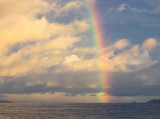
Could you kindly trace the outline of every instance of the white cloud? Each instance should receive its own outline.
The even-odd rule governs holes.
[[[153,60],[152,61],[150,54],[151,50],[156,47],[158,43],[157,42],[155,39],[148,39],[145,41],[144,42],[142,46],[138,45],[130,45],[130,43],[125,39],[121,39],[123,40],[120,40],[115,43],[107,48],[106,49],[106,53],[104,53],[101,57],[101,65],[102,69],[108,72],[117,72],[119,71],[128,72],[142,69],[149,66],[157,62]]]
[[[96,65],[96,58],[89,59],[85,59],[81,57],[76,56],[78,55],[73,54],[69,56],[67,56],[65,57],[63,63],[61,71],[95,71],[97,70]]]
[[[148,67],[151,65],[155,64],[157,61],[153,60],[152,59],[150,55],[151,51],[157,46],[158,42],[154,39],[147,39],[142,45],[132,44],[126,39],[120,39],[120,40],[105,48],[104,47],[105,51],[100,57],[101,58],[95,57],[88,57],[87,59],[87,56],[94,53],[95,52],[94,48],[93,51],[91,48],[90,52],[85,48],[76,48],[73,50],[76,54],[69,55],[65,57],[63,61],[63,65],[61,71],[79,71],[83,70],[88,71],[94,71],[98,70],[98,67],[97,66],[99,65],[103,71],[110,72],[120,72],[118,71],[125,72],[131,72],[143,69],[143,68]]]
[[[126,8],[127,10],[128,4],[124,4],[126,3],[122,4],[121,4],[119,8],[116,10],[119,12],[124,11]]]
[[[40,18],[42,19],[37,18],[37,14],[41,14],[55,10],[60,11],[53,6],[57,6],[56,1],[51,4],[42,0],[38,0],[31,2],[27,0],[14,0],[16,1],[10,0],[2,1],[1,0],[0,5],[1,12],[0,16],[3,19],[0,19],[0,32],[1,30],[0,38],[1,36],[0,45],[0,70],[1,68],[0,76],[17,76],[26,75],[29,73],[41,73],[46,72],[49,67],[60,64],[63,58],[68,55],[69,49],[73,47],[74,43],[81,41],[81,37],[78,34],[85,32],[89,27],[89,26],[86,20],[77,21],[79,20],[74,20],[70,23],[66,24],[54,23],[55,22],[49,23],[45,17]],[[63,8],[66,14],[70,9],[74,10],[79,8],[82,3],[77,1],[72,1],[67,3]],[[13,51],[16,46],[17,51]]]
[[[113,48],[116,49],[123,49],[127,47],[127,45],[128,47],[130,43],[129,43],[127,39],[122,39],[120,40],[115,43],[114,42]]]
[[[147,39],[142,45],[142,49],[145,50],[149,50],[149,51],[156,47],[158,44],[156,40],[157,39],[151,38],[149,39]]]

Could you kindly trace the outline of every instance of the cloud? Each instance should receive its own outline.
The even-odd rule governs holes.
[[[36,75],[28,75],[24,77],[8,77],[4,78],[4,82],[0,84],[1,91],[0,92],[2,94],[25,94],[42,93],[40,94],[49,93],[54,93],[58,92],[70,94],[73,96],[80,94],[84,94],[91,93],[100,92],[99,88],[98,90],[98,85],[96,77],[96,72],[89,73],[87,72],[75,72],[57,73],[52,73],[53,72],[49,73]]]
[[[150,38],[143,42],[142,46],[138,45],[132,45],[125,39],[120,40],[115,43],[114,44],[109,46],[105,49],[106,51],[101,57],[101,65],[103,70],[107,72],[116,72],[121,71],[126,72],[130,72],[142,69],[151,65],[152,65],[157,62],[151,59],[150,53],[153,49],[154,47],[155,49],[158,43],[155,39]]]
[[[128,9],[126,8],[130,5],[123,3],[125,4],[121,4],[119,8],[116,10],[119,12],[124,11],[126,9]]]
[[[72,1],[68,3],[66,5],[60,9],[61,14],[62,13],[69,10],[76,9],[80,8],[83,4],[83,2],[79,1]]]
[[[143,43],[142,48],[142,49],[146,50],[150,50],[149,51],[156,47],[158,44],[156,40],[152,38],[151,38],[147,40]]]
[[[68,13],[72,11],[74,8],[74,11],[78,10],[83,6],[83,2],[76,0],[77,1],[72,1],[68,2],[64,5],[63,6],[60,4],[58,4],[54,7],[53,12],[55,13],[54,16],[55,17],[60,17],[68,15]]]
[[[72,43],[67,42],[71,37],[68,40],[66,37],[66,44],[69,43],[67,46],[63,45],[57,47],[54,42],[61,42],[62,38],[61,37],[53,40],[39,42],[34,44],[27,45],[16,52],[8,56],[4,57],[3,61],[4,63],[1,71],[1,75],[7,75],[2,77],[0,81],[1,88],[0,90],[2,94],[6,93],[10,94],[18,94],[49,93],[65,93],[73,96],[75,95],[84,94],[99,93],[104,91],[99,89],[99,83],[97,79],[97,75],[98,71],[97,66],[98,61],[94,54],[96,48],[92,48],[89,52],[88,48],[71,48],[74,43],[79,41],[79,38],[73,37],[77,39],[70,42]],[[151,51],[156,47],[154,44],[159,42],[152,38],[153,39],[148,39],[141,45],[132,44],[126,39],[122,39],[112,44],[106,48],[104,54],[100,57],[104,60],[102,60],[103,71],[110,74],[111,79],[112,79],[110,87],[107,88],[109,94],[117,96],[129,95],[130,92],[116,91],[121,89],[125,91],[127,87],[131,89],[130,91],[133,92],[133,95],[138,95],[133,89],[135,84],[138,87],[135,89],[140,89],[142,90],[153,87],[151,86],[157,84],[157,80],[149,80],[153,75],[157,71],[159,71],[159,67],[158,63],[156,64],[157,61],[152,60],[150,56]],[[153,42],[152,48],[148,47],[148,43]],[[123,86],[125,80],[128,86],[125,86]],[[153,66],[153,72],[150,70]],[[133,84],[132,88],[129,84]],[[94,56],[90,57],[89,56],[91,54]],[[6,77],[11,75],[13,77]],[[156,73],[155,76],[159,76]],[[154,67],[157,66],[157,69]],[[153,73],[152,75],[149,72]],[[125,87],[125,89],[122,88]]]
[[[81,20],[75,20],[67,24],[57,23],[53,22],[49,23],[47,19],[43,16],[40,18],[37,17],[37,15],[46,13],[51,11],[53,6],[57,5],[56,1],[51,4],[42,0],[34,1],[35,2],[30,2],[27,0],[20,1],[22,0],[10,1],[5,0],[0,3],[2,13],[0,17],[4,17],[0,21],[0,28],[1,32],[0,36],[2,40],[0,42],[0,57],[1,55],[0,62],[1,60],[0,67],[1,71],[0,76],[19,76],[26,75],[29,73],[42,73],[46,72],[48,68],[61,63],[62,59],[68,54],[69,50],[74,44],[81,41],[80,34],[86,31],[89,27],[87,22],[85,19]],[[67,9],[75,9],[78,8],[73,5],[78,2],[69,2],[66,8]],[[67,14],[67,10],[65,11]]]
[[[90,72],[92,73],[84,72],[69,72],[71,73],[67,72],[66,73],[52,74],[53,73],[43,75],[45,74],[38,75],[40,76],[35,75],[25,77],[17,79],[13,78],[9,80],[8,79],[3,82],[0,86],[0,92],[3,94],[33,94],[40,93],[38,94],[53,93],[61,93],[68,94],[74,96],[84,94],[90,94],[104,92],[98,88],[98,84],[96,77],[96,72]],[[159,96],[160,82],[159,78],[160,76],[159,74],[160,68],[159,69],[160,64],[159,62],[151,66],[138,71],[128,73],[124,72],[118,72],[110,73],[109,76],[111,78],[106,80],[110,80],[110,87],[106,89],[106,93],[112,96],[143,96]],[[93,85],[97,85],[97,86],[92,87]],[[49,85],[47,84],[50,83]]]
[[[80,58],[76,55],[73,54],[69,56],[66,56],[63,62],[63,66],[65,66],[61,69],[64,71],[66,70],[69,71],[67,70],[76,71],[84,70],[89,71],[96,71],[97,70],[96,67],[96,59],[95,58],[91,59],[86,59]]]
[[[160,71],[159,65],[160,67],[160,62],[157,63],[141,70],[129,73],[116,73],[110,74],[112,80],[110,80],[111,82],[112,88],[109,90],[107,91],[111,94],[109,95],[118,96],[158,96],[160,95],[159,93],[160,87],[159,82],[160,82],[159,78],[160,76],[158,72]]]
[[[19,76],[26,75],[32,73],[45,73],[52,67],[57,67],[56,72],[70,71],[80,71],[84,70],[89,71],[97,71],[97,65],[99,62],[98,58],[94,54],[96,48],[84,48],[81,46],[78,48],[74,48],[75,44],[83,40],[81,34],[88,30],[89,26],[86,20],[84,19],[80,21],[76,20],[67,24],[53,23],[55,22],[49,23],[45,17],[39,18],[35,17],[39,14],[45,9],[45,12],[48,12],[52,9],[49,7],[59,4],[53,2],[51,5],[45,1],[39,0],[39,3],[35,2],[31,3],[27,1],[20,2],[16,4],[14,3],[10,9],[12,10],[15,7],[20,6],[25,2],[26,6],[21,8],[14,13],[10,12],[4,10],[5,14],[9,15],[11,17],[7,17],[1,20],[1,27],[0,28],[2,33],[0,36],[3,40],[1,43],[1,47],[0,70],[1,68],[0,76]],[[100,63],[104,71],[111,72],[121,71],[128,72],[138,70],[153,64],[157,61],[153,61],[150,57],[150,52],[156,47],[158,43],[156,39],[150,38],[143,43],[142,46],[138,45],[133,45],[126,39],[121,39],[106,48],[106,52],[101,56],[101,61]],[[63,5],[59,5],[64,9],[69,9],[74,8],[74,4],[79,3],[75,8],[76,9],[83,4],[79,1],[72,1]],[[4,3],[4,8],[8,9],[9,1]]]
[[[129,8],[130,6],[128,4],[124,3],[123,4],[119,4],[121,5],[117,8],[112,7],[108,9],[108,12],[112,12],[116,11],[117,12],[121,12]]]
[[[115,43],[114,42],[113,48],[116,49],[123,49],[127,47],[127,45],[128,47],[130,43],[129,43],[127,39],[122,39],[120,40]]]
[[[130,72],[143,69],[144,68],[154,64],[158,61],[154,60],[152,60],[150,54],[154,48],[158,47],[158,43],[156,39],[150,38],[149,38],[141,45],[136,45],[138,44],[133,45],[126,39],[121,39],[111,45],[104,48],[104,53],[100,56],[101,60],[97,60],[99,59],[94,55],[95,50],[94,48],[91,50],[89,52],[87,48],[75,48],[73,51],[75,52],[70,55],[66,56],[62,62],[63,62],[60,70],[57,71],[79,71],[83,70],[90,71],[97,71],[97,64],[100,63],[100,65],[103,70],[103,71],[110,72],[120,72],[118,71],[126,72]]]
[[[90,54],[94,55],[96,51],[96,48],[94,47],[88,48],[87,46],[86,48],[84,47],[85,48],[77,47],[73,49],[73,52],[76,53],[83,55],[82,56],[87,54],[90,55]]]
[[[138,8],[134,7],[130,4],[131,5],[125,4],[121,4],[121,5],[118,9],[118,11],[122,11],[126,9],[133,12],[143,13],[152,14],[159,14],[160,12],[160,6],[159,8],[160,2],[157,0],[153,0],[152,2],[148,0],[146,0],[142,2],[146,5],[143,5],[143,8],[142,6]],[[146,7],[147,6],[149,7]]]

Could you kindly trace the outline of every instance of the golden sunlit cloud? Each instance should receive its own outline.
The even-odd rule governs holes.
[[[76,35],[82,32],[85,32],[88,28],[88,23],[84,20],[80,21],[76,20],[71,23],[66,24],[54,23],[55,22],[49,23],[45,17],[39,19],[36,15],[51,11],[57,3],[50,4],[42,0],[38,0],[33,2],[26,0],[20,1],[22,0],[16,0],[14,1],[1,1],[2,10],[1,11],[2,13],[0,17],[3,17],[0,21],[0,28],[1,32],[0,37],[1,37],[0,46],[0,56],[1,56],[0,60],[1,62],[0,66],[1,71],[0,76],[12,76],[25,75],[30,72],[37,72],[41,73],[51,66],[59,64],[65,55],[67,49],[72,47],[74,43],[78,42],[82,39]],[[61,10],[66,12],[72,8],[77,9],[81,6],[82,2],[70,2]],[[21,45],[24,47],[19,47],[18,51],[15,52],[14,49],[17,45]],[[56,9],[56,13],[60,10]]]

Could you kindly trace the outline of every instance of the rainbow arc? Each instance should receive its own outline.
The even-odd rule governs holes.
[[[102,56],[104,52],[106,38],[105,40],[104,36],[104,32],[101,22],[102,24],[101,20],[102,21],[98,11],[97,2],[97,0],[84,0],[87,10],[89,19],[90,21],[89,20],[90,25],[92,32],[91,30],[92,36],[92,38],[94,42],[94,44],[96,47],[96,54],[98,59],[97,66],[97,67],[99,71],[98,76],[100,83],[100,90],[103,90],[101,91],[106,92],[105,89],[107,89],[109,85],[108,81],[108,77],[106,72],[104,68],[103,69],[103,65],[102,60],[103,60],[101,56]],[[110,96],[105,93],[105,95],[100,94],[99,96],[98,94],[98,98],[100,102],[109,102],[110,100]]]

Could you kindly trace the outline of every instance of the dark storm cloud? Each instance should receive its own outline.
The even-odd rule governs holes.
[[[112,73],[111,76],[111,84],[112,88],[109,89],[108,92],[110,95],[117,96],[160,96],[160,62],[159,62],[154,65],[144,69],[140,71],[129,73]]]
[[[1,85],[0,88],[0,93],[18,94],[26,94],[41,93],[41,94],[46,93],[53,93],[57,92],[71,94],[73,96],[77,95],[78,94],[92,93],[95,92],[93,93],[98,93],[99,91],[99,89],[95,88],[79,88],[75,87],[71,88],[55,87],[49,87],[43,84],[39,84],[32,86],[27,86],[23,85],[23,83],[21,84],[9,83],[4,86]]]
[[[8,94],[28,94],[39,93],[43,94],[46,93],[57,93],[55,92],[65,93],[69,95],[70,96],[74,96],[78,94],[83,95],[89,93],[97,93],[101,91],[97,88],[89,88],[87,85],[94,82],[95,84],[96,80],[96,72],[89,73],[87,72],[67,72],[65,73],[58,73],[52,74],[54,73],[43,74],[36,76],[29,76],[16,78],[12,77],[7,77],[10,79],[5,79],[5,81],[4,82],[0,84],[0,93],[3,94],[3,93]],[[54,83],[58,83],[60,85],[56,86],[48,86],[47,83],[50,82],[54,84]],[[41,82],[40,84],[36,82]],[[31,85],[26,85],[29,83]],[[70,86],[71,86],[71,88],[67,88]],[[6,76],[5,78],[7,78]]]
[[[51,73],[36,75],[32,75],[24,77],[14,78],[16,77],[3,77],[4,81],[4,82],[0,84],[0,94],[27,94],[42,93],[40,94],[49,93],[55,93],[57,92],[66,94],[66,96],[74,96],[78,94],[83,95],[88,94],[92,94],[100,92],[104,91],[103,90],[98,88],[92,88],[88,87],[88,84],[92,84],[93,83],[98,85],[99,81],[97,79],[97,72],[69,72],[53,73],[49,72]],[[160,96],[160,62],[159,62],[154,65],[139,71],[135,72],[126,73],[122,72],[110,73],[110,77],[111,88],[106,90],[107,93],[113,96]],[[59,85],[51,86],[46,84],[50,82],[54,84],[58,84]],[[32,85],[27,85],[29,83]],[[39,82],[41,83],[36,83]]]

